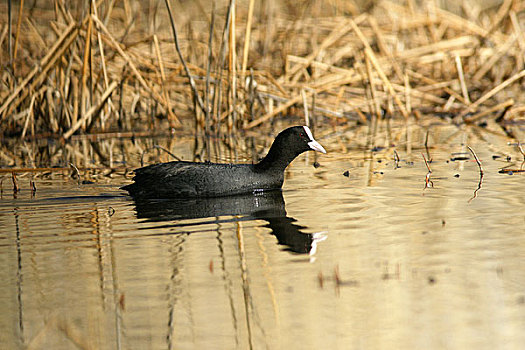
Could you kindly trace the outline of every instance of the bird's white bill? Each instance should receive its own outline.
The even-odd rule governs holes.
[[[321,144],[314,140],[308,142],[308,146],[313,150],[318,151],[324,153],[326,153],[326,151]]]
[[[308,126],[303,126],[303,127],[309,138],[312,141],[308,142],[308,144],[311,149],[317,151],[324,153],[326,153],[326,151],[318,142],[314,140],[312,133]]]

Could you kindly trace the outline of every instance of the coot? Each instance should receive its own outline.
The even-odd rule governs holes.
[[[150,198],[205,197],[215,197],[279,189],[283,186],[285,168],[299,155],[305,151],[312,150],[326,153],[325,149],[314,139],[310,129],[306,126],[296,126],[286,129],[278,134],[266,156],[257,164],[222,164],[206,162],[201,163],[182,161],[176,161],[151,165],[135,170],[134,183],[121,187],[135,197]]]

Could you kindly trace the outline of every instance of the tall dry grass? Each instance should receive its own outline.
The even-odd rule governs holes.
[[[176,132],[180,129],[193,129],[204,135],[226,137],[235,131],[261,128],[283,119],[320,125],[347,126],[387,118],[401,120],[440,117],[455,123],[477,123],[493,120],[501,124],[522,121],[525,109],[521,92],[523,88],[525,40],[523,34],[525,2],[511,0],[488,2],[413,2],[291,1],[169,1],[165,0],[31,1],[1,3],[0,50],[0,128],[2,137],[21,140],[46,137],[68,140],[75,135],[112,132],[122,136]]]

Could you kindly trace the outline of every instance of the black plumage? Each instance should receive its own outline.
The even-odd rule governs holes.
[[[214,197],[280,189],[284,181],[284,169],[300,154],[309,150],[314,150],[326,153],[324,149],[313,137],[309,128],[305,126],[295,126],[282,131],[275,139],[266,157],[256,164],[223,164],[206,162],[201,163],[182,161],[177,161],[152,165],[141,168],[135,170],[134,183],[121,187],[133,196],[149,198],[205,197]]]

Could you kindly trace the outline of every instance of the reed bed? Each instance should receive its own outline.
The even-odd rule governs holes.
[[[410,119],[435,118],[458,124],[495,122],[500,125],[523,122],[525,109],[523,96],[525,40],[523,34],[525,2],[510,0],[499,2],[454,2],[439,7],[438,2],[380,1],[361,6],[351,1],[303,1],[299,3],[284,1],[206,1],[184,2],[153,0],[143,2],[106,0],[86,1],[43,0],[1,4],[2,17],[0,21],[0,63],[2,68],[0,86],[0,136],[4,141],[0,153],[0,162],[5,166],[50,166],[45,160],[28,162],[23,142],[38,139],[55,139],[57,152],[65,150],[72,138],[95,134],[131,137],[137,134],[168,135],[190,130],[204,138],[226,139],[242,130],[266,131],[277,121],[304,122],[317,126],[345,127],[385,119],[404,122]],[[96,152],[99,159],[109,159],[109,146]],[[6,140],[16,140],[17,149],[10,148]],[[62,167],[72,160],[62,157]],[[83,150],[70,150],[68,154],[79,154]]]

